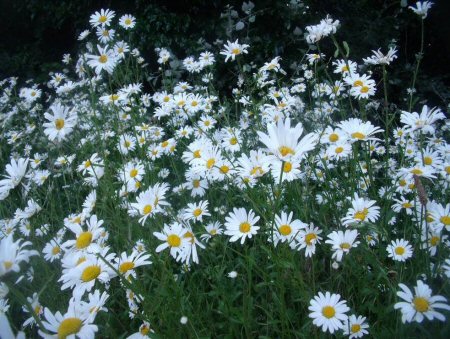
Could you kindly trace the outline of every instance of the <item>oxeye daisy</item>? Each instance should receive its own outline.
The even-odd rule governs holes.
[[[48,261],[52,262],[56,259],[60,258],[62,254],[62,249],[61,244],[60,244],[58,239],[54,238],[55,239],[52,239],[47,243],[42,251],[44,255],[44,259]]]
[[[128,30],[134,28],[136,24],[136,19],[134,16],[127,14],[122,16],[121,17],[119,20],[119,25]]]
[[[115,12],[111,10],[107,9],[101,9],[99,13],[98,11],[91,15],[90,20],[90,22],[93,27],[102,26],[109,26],[111,21],[114,17],[115,16]]]
[[[106,70],[110,74],[112,73],[117,63],[117,59],[116,55],[113,50],[109,50],[108,47],[101,47],[99,44],[97,47],[99,53],[98,55],[92,54],[86,54],[87,63],[90,67],[95,69],[95,72],[98,76],[102,70]]]
[[[346,217],[342,218],[342,222],[345,226],[356,223],[369,222],[374,222],[379,219],[380,211],[379,213],[380,208],[375,205],[376,201],[363,198],[359,197],[356,192],[351,202],[352,206],[347,212]]]
[[[298,250],[305,248],[305,257],[312,257],[313,254],[315,254],[316,247],[316,243],[320,243],[322,239],[319,235],[323,231],[316,227],[312,223],[301,230],[298,236]]]
[[[35,313],[33,314],[39,318],[40,318],[43,313],[44,310],[42,306],[39,301],[39,297],[37,293],[33,293],[33,297],[27,297],[27,301],[31,305],[32,311]],[[25,327],[29,325],[33,326],[35,323],[35,319],[31,314],[30,317],[24,321],[23,325],[21,326]],[[27,313],[29,313],[29,309],[27,307],[23,306],[22,305],[22,310]]]
[[[23,261],[28,262],[31,256],[39,255],[37,251],[24,249],[32,243],[28,241],[24,242],[20,239],[14,242],[12,233],[0,240],[0,277],[12,271],[15,272],[19,272],[20,268],[19,264]]]
[[[259,221],[260,217],[255,215],[252,209],[248,212],[243,208],[233,208],[233,212],[230,212],[226,218],[225,227],[226,229],[224,233],[230,236],[230,242],[234,242],[241,238],[241,244],[243,244],[247,237],[250,238],[257,233],[260,227],[254,225]]]
[[[373,135],[384,131],[380,128],[375,126],[369,121],[364,122],[360,119],[356,118],[350,118],[350,119],[340,122],[338,126],[346,134],[348,138],[351,142],[373,140],[379,140],[376,138]]]
[[[203,216],[209,216],[211,215],[208,210],[208,201],[201,201],[198,203],[188,203],[187,209],[186,207],[182,216],[183,218],[185,221],[193,220],[202,222]]]
[[[85,253],[96,253],[100,252],[101,248],[97,242],[102,234],[105,230],[102,226],[104,221],[98,219],[94,213],[86,223],[87,225],[87,230],[84,230],[79,224],[70,222],[65,222],[65,226],[71,230],[75,235],[76,239],[66,241],[62,246],[68,249],[78,251]]]
[[[173,258],[177,259],[178,256],[183,249],[184,246],[188,245],[189,239],[183,236],[188,232],[185,227],[179,223],[175,222],[170,225],[165,224],[162,233],[158,232],[153,232],[153,235],[160,240],[165,241],[156,248],[157,254],[167,248],[170,248],[170,254]]]
[[[450,310],[450,308],[445,297],[438,295],[432,296],[432,291],[429,286],[424,283],[420,280],[417,280],[417,284],[414,288],[414,295],[407,286],[401,283],[399,285],[401,291],[397,291],[397,296],[401,298],[404,301],[398,302],[394,305],[394,309],[400,309],[402,314],[402,321],[403,323],[415,321],[416,322],[421,323],[425,316],[428,320],[432,320],[435,318],[441,321],[445,321],[445,316],[437,311],[437,309],[441,309]]]
[[[309,317],[313,319],[313,324],[321,328],[323,332],[329,332],[332,334],[336,331],[343,329],[344,323],[348,317],[346,314],[350,309],[346,304],[346,300],[340,300],[341,296],[338,294],[332,294],[329,292],[324,293],[320,292],[310,301],[310,305],[308,308],[310,312]]]
[[[127,256],[126,252],[122,252],[120,256],[115,258],[115,264],[119,272],[127,277],[130,275],[134,275],[134,269],[140,266],[149,265],[153,262],[149,261],[150,255],[143,252],[132,251],[131,255]]]
[[[393,260],[403,262],[412,257],[413,253],[412,247],[407,240],[401,239],[397,239],[392,241],[390,245],[387,246],[387,248],[388,256],[392,258]]]
[[[367,334],[369,333],[367,329],[369,328],[369,326],[366,322],[366,317],[360,316],[356,317],[356,315],[352,315],[345,321],[343,329],[344,331],[343,335],[349,335],[349,339],[358,338],[362,337]]]
[[[236,56],[242,54],[246,54],[248,53],[247,48],[250,46],[246,44],[240,44],[239,45],[238,40],[237,38],[235,42],[227,41],[227,43],[224,47],[224,48],[220,53],[220,54],[225,56],[225,61],[226,63],[230,57],[233,62],[235,60]]]
[[[432,206],[429,210],[430,213],[433,219],[432,227],[438,232],[441,232],[444,227],[448,231],[450,231],[450,204],[447,204],[444,206],[438,203],[436,203],[432,205]]]
[[[205,229],[207,233],[202,234],[200,237],[203,241],[208,241],[213,237],[217,235],[219,235],[223,233],[222,225],[217,221],[209,223],[205,227]]]
[[[63,315],[58,311],[54,314],[47,308],[44,309],[44,314],[45,320],[41,321],[46,331],[51,333],[50,335],[39,329],[39,335],[46,339],[58,337],[59,338],[84,338],[88,339],[96,337],[94,333],[98,331],[98,327],[92,323],[84,308],[80,307],[79,306],[78,302],[71,298],[67,312]]]
[[[273,229],[273,237],[273,242],[276,247],[279,242],[287,242],[291,248],[295,248],[297,245],[296,239],[298,235],[301,230],[307,227],[307,225],[299,220],[293,220],[293,211],[288,214],[285,212],[281,212],[281,215],[275,215],[275,221]],[[269,240],[271,243],[272,239],[269,236]]]
[[[334,231],[328,235],[329,240],[326,240],[325,242],[332,245],[332,249],[334,253],[333,252],[332,258],[339,262],[341,261],[344,254],[349,252],[352,247],[357,247],[360,241],[355,241],[358,234],[357,230],[346,230],[345,232],[341,231]]]

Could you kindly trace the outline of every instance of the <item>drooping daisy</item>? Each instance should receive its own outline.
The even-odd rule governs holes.
[[[338,125],[342,130],[348,137],[351,142],[373,140],[377,140],[379,139],[372,136],[377,133],[383,132],[383,130],[375,126],[369,121],[364,122],[360,119],[356,118],[351,118],[341,122]]]
[[[336,331],[344,328],[344,324],[348,317],[346,314],[350,309],[347,305],[345,300],[341,300],[341,296],[338,294],[332,294],[327,291],[324,295],[321,291],[310,301],[310,305],[308,308],[310,312],[309,317],[313,319],[313,324],[321,328],[323,332],[329,332],[332,334]]]
[[[433,135],[435,133],[435,129],[433,125],[436,121],[440,120],[445,119],[445,116],[440,109],[435,107],[430,110],[427,105],[424,105],[420,114],[416,112],[411,113],[403,110],[400,119],[405,126],[405,132],[413,132],[417,130],[421,131],[425,134],[429,134]]]
[[[428,11],[431,7],[433,4],[432,2],[428,1],[417,1],[415,5],[416,7],[410,6],[407,8],[412,10],[412,11],[423,19],[424,19],[427,17]]]
[[[344,254],[348,253],[352,247],[357,247],[360,242],[359,241],[355,241],[358,235],[357,230],[346,230],[345,232],[341,231],[334,231],[328,235],[329,240],[324,241],[332,246],[333,253],[332,258],[339,262],[341,261]]]
[[[225,227],[226,229],[224,233],[225,234],[230,236],[230,242],[234,242],[241,238],[241,245],[245,242],[246,238],[252,238],[252,236],[256,234],[261,227],[254,225],[259,221],[260,217],[254,214],[253,210],[250,210],[247,214],[247,211],[243,208],[233,208],[233,212],[230,212],[226,218]]]
[[[404,262],[411,257],[412,257],[413,253],[412,247],[407,240],[401,239],[398,239],[391,241],[391,244],[387,246],[387,248],[388,256],[392,258],[393,260],[397,261]]]
[[[205,229],[207,233],[202,234],[200,237],[200,239],[207,242],[208,241],[213,237],[217,235],[219,235],[223,233],[222,225],[217,221],[209,223],[205,227]]]
[[[398,302],[394,305],[394,309],[400,309],[402,314],[402,321],[403,323],[415,321],[416,322],[421,323],[425,316],[428,320],[432,320],[435,318],[441,321],[445,321],[445,316],[437,311],[437,309],[441,309],[450,310],[450,308],[445,297],[438,295],[432,296],[432,291],[429,286],[424,283],[420,280],[417,280],[417,286],[414,287],[414,295],[407,286],[401,283],[399,285],[401,291],[397,291],[397,296],[401,298],[404,301]]]
[[[12,233],[0,240],[0,277],[12,271],[15,272],[19,272],[20,268],[19,264],[23,261],[28,263],[31,256],[39,255],[36,250],[29,250],[24,248],[32,244],[28,241],[22,242],[22,238],[14,242]]]

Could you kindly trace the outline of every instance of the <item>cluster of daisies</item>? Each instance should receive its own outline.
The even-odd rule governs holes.
[[[292,80],[285,85],[279,75],[286,76],[278,56],[258,67],[239,68],[231,105],[224,104],[222,96],[206,86],[214,80],[214,65],[218,62],[237,62],[252,54],[250,45],[228,41],[221,51],[207,51],[184,59],[182,64],[190,79],[197,75],[199,81],[181,81],[151,93],[145,93],[141,83],[125,83],[112,88],[109,81],[117,69],[128,64],[145,65],[139,51],[130,47],[123,36],[137,24],[133,15],[123,15],[114,27],[115,11],[101,10],[90,17],[91,29],[82,32],[78,39],[83,44],[82,51],[72,64],[72,56],[66,55],[63,61],[73,67],[73,72],[52,73],[45,92],[35,83],[17,90],[17,79],[9,78],[0,82],[2,93],[0,110],[1,138],[6,140],[12,150],[0,177],[0,200],[8,207],[0,210],[0,278],[16,275],[16,285],[34,279],[33,261],[42,259],[58,267],[57,287],[71,292],[66,311],[57,311],[40,304],[38,292],[28,296],[23,327],[38,325],[40,336],[92,338],[98,330],[95,320],[98,312],[108,312],[109,286],[116,279],[123,288],[130,318],[144,319],[138,331],[128,338],[148,338],[153,331],[141,307],[145,297],[131,288],[134,280],[151,268],[150,253],[167,252],[183,272],[199,269],[202,256],[214,251],[212,243],[227,242],[236,249],[267,241],[273,248],[283,246],[312,260],[320,253],[337,270],[350,260],[355,248],[381,249],[386,258],[379,258],[388,267],[397,267],[426,256],[428,266],[412,292],[404,282],[399,284],[398,301],[392,308],[401,310],[402,321],[445,320],[444,314],[437,311],[450,309],[444,296],[434,294],[424,280],[450,279],[450,264],[448,234],[450,230],[450,205],[445,201],[450,182],[450,148],[443,135],[450,128],[442,110],[422,105],[420,112],[400,111],[398,126],[379,126],[362,117],[342,115],[340,106],[349,100],[371,99],[376,94],[376,82],[368,74],[371,67],[385,67],[396,59],[396,48],[391,47],[385,56],[379,50],[359,64],[346,58],[327,63],[323,54],[308,54]],[[313,324],[330,333],[341,331],[352,339],[370,333],[367,317],[354,313],[340,294],[318,292],[310,301],[309,314]],[[133,227],[146,229],[146,238],[134,239],[130,230],[125,252],[112,247],[114,237],[99,205],[99,200],[124,213]],[[66,194],[67,199],[77,206],[66,215],[45,222],[48,203],[42,190],[66,192],[75,186],[87,191],[82,203]],[[305,42],[314,44],[337,32],[340,23],[328,17],[317,25],[306,27]],[[294,191],[300,200],[304,194],[294,188],[306,187],[316,208],[307,219],[286,197]],[[175,57],[168,48],[156,48],[157,60],[163,73],[171,67],[169,61]],[[7,314],[9,307],[9,287],[3,282],[0,286],[0,314]],[[334,78],[320,82],[319,66],[331,67]],[[424,19],[430,4],[420,2],[412,10]],[[379,101],[362,102],[369,113],[381,110]],[[258,88],[254,97],[245,92],[247,80]],[[256,191],[267,207],[253,202],[250,191]],[[329,226],[316,214],[328,207]],[[218,192],[229,199],[214,199]],[[24,275],[23,262],[30,264]],[[369,71],[360,76],[356,69]],[[14,100],[14,92],[23,100]]]

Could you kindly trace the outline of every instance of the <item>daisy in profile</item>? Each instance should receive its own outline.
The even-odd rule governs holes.
[[[438,295],[432,296],[432,291],[429,286],[424,283],[420,280],[417,280],[417,286],[414,287],[414,295],[407,286],[401,283],[399,285],[401,291],[397,291],[397,296],[404,301],[398,302],[394,305],[394,309],[400,309],[402,316],[402,321],[403,323],[415,321],[416,322],[421,323],[425,317],[430,321],[435,318],[441,321],[445,321],[445,316],[437,311],[437,309],[441,309],[450,310],[450,308],[445,297]]]
[[[22,242],[22,238],[14,242],[12,233],[0,240],[0,278],[11,271],[15,272],[19,272],[20,268],[19,264],[23,261],[28,263],[31,256],[39,255],[36,250],[29,250],[24,248],[32,244],[28,241]]]
[[[363,59],[366,64],[377,65],[389,65],[393,60],[397,58],[397,54],[396,56],[397,51],[396,47],[392,48],[390,46],[389,50],[386,55],[382,54],[380,51],[380,49],[376,51],[372,50],[373,54],[371,57]]]
[[[200,239],[207,242],[208,241],[213,237],[217,235],[219,235],[223,233],[222,225],[217,221],[213,222],[211,222],[205,226],[206,233],[202,234],[200,237]]]
[[[126,30],[134,28],[136,24],[136,19],[134,16],[127,14],[125,15],[123,15],[119,20],[119,25],[126,29]]]
[[[341,300],[341,296],[338,294],[332,294],[329,292],[324,293],[320,292],[310,301],[310,305],[308,308],[310,312],[309,317],[313,319],[313,324],[321,328],[324,333],[329,332],[332,334],[336,331],[344,328],[344,325],[348,318],[346,314],[350,309],[347,305],[345,300]]]
[[[312,257],[316,250],[316,243],[318,244],[323,238],[319,235],[323,231],[316,227],[311,223],[310,225],[305,227],[304,229],[300,230],[298,237],[298,250],[305,248],[305,257]]]
[[[79,302],[72,299],[70,299],[67,312],[63,315],[58,311],[54,314],[47,308],[44,309],[44,315],[45,319],[41,322],[46,331],[52,333],[50,334],[45,333],[41,330],[39,330],[39,335],[46,339],[56,338],[54,337],[63,338],[80,338],[93,339],[99,327],[95,326],[89,318],[89,312],[86,312],[85,308],[79,306]]]
[[[246,238],[252,238],[252,236],[256,234],[260,227],[254,225],[259,221],[260,217],[254,214],[253,210],[250,210],[247,214],[247,211],[243,208],[233,208],[233,212],[230,212],[226,218],[225,227],[226,229],[224,233],[225,234],[231,237],[229,242],[234,242],[241,238],[241,245],[245,242]]]
[[[302,159],[306,153],[314,148],[318,141],[318,135],[314,133],[310,133],[306,135],[300,140],[299,139],[303,132],[303,127],[301,123],[298,123],[295,127],[291,127],[291,121],[289,117],[284,120],[280,119],[277,124],[269,123],[267,127],[268,134],[259,131],[257,132],[260,140],[276,158],[282,161],[289,161],[291,158]]]
[[[366,317],[360,316],[356,317],[356,315],[350,315],[346,321],[345,321],[343,329],[344,333],[342,334],[349,336],[349,339],[358,338],[362,337],[367,334],[369,333],[367,329],[369,328],[369,326],[366,322]]]
[[[127,339],[150,339],[150,334],[154,333],[154,330],[150,328],[150,323],[146,321],[144,321],[139,328],[139,331],[127,337]]]
[[[351,142],[373,140],[380,140],[372,135],[379,133],[384,131],[383,130],[375,126],[369,121],[364,122],[360,119],[356,118],[350,118],[350,119],[340,122],[338,126],[346,134],[348,138]]]
[[[424,19],[427,17],[428,11],[431,7],[433,4],[433,3],[429,1],[425,1],[421,2],[422,1],[417,1],[415,7],[411,6],[410,6],[407,8],[412,10],[412,11],[423,19]]]
[[[412,257],[413,253],[412,247],[407,240],[401,239],[397,239],[392,241],[390,245],[387,246],[387,250],[388,254],[389,257],[396,261],[404,262],[411,257]]]
[[[98,11],[91,15],[90,20],[90,25],[91,23],[92,27],[105,26],[109,26],[111,22],[111,21],[115,16],[115,12],[111,10],[107,9],[101,9],[99,13]]]
[[[359,241],[355,241],[358,235],[357,230],[346,230],[345,232],[341,231],[334,231],[328,235],[328,240],[324,241],[332,246],[333,253],[332,258],[338,262],[342,261],[343,255],[349,252],[352,247],[357,247],[360,242]]]
[[[351,202],[352,206],[347,212],[346,216],[341,220],[343,225],[347,226],[352,224],[366,222],[370,222],[374,223],[378,220],[380,213],[380,208],[374,204],[376,204],[376,200],[369,200],[361,197],[360,198],[356,192]]]
[[[250,46],[246,44],[240,44],[239,45],[238,40],[237,38],[235,42],[228,41],[224,48],[220,53],[220,54],[225,56],[225,61],[226,63],[230,57],[233,62],[235,60],[236,56],[242,54],[246,54],[248,53],[247,48]]]
[[[420,114],[416,112],[411,113],[403,110],[401,115],[400,120],[404,125],[406,132],[413,132],[419,130],[423,132],[421,133],[434,135],[435,129],[433,125],[436,121],[440,120],[445,119],[445,116],[440,109],[435,107],[430,110],[427,105],[424,105]]]
[[[27,300],[31,307],[35,315],[39,318],[40,318],[43,313],[44,310],[42,306],[39,301],[39,296],[37,293],[33,293],[33,297],[27,297]],[[35,323],[35,319],[31,314],[30,317],[24,321],[23,325],[21,326],[25,327],[29,325],[33,326]],[[29,313],[29,309],[27,307],[23,306],[22,305],[22,309],[25,313]]]
[[[44,129],[44,134],[47,135],[50,141],[54,141],[55,140],[60,141],[65,139],[67,135],[71,133],[73,129],[77,122],[77,115],[74,110],[74,108],[71,109],[62,105],[59,103],[55,103],[49,108],[53,113],[53,115],[49,113],[44,114],[45,118],[49,121],[43,124]]]

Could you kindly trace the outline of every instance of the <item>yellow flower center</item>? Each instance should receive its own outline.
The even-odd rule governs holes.
[[[128,19],[125,19],[124,23],[126,23],[124,24],[128,26],[131,25],[132,22],[131,19],[127,18]]]
[[[283,167],[283,172],[288,173],[292,170],[292,164],[289,162],[284,162]]]
[[[352,133],[351,136],[352,138],[356,139],[361,140],[365,139],[366,135],[360,132],[354,132],[356,133]]]
[[[196,179],[194,179],[192,183],[193,187],[196,188],[200,187],[200,180]]]
[[[334,317],[336,312],[334,307],[330,306],[326,306],[322,308],[322,312],[323,316],[324,316],[328,319],[330,319]]]
[[[335,153],[338,154],[342,153],[344,149],[344,148],[340,146],[335,149]]]
[[[419,176],[423,174],[423,171],[417,168],[413,169],[409,172],[411,173]]]
[[[360,331],[361,330],[361,326],[358,324],[353,324],[351,327],[351,331],[352,333],[356,333]]]
[[[88,168],[92,165],[90,160],[86,160],[88,161],[85,161],[84,166],[86,168]]]
[[[315,233],[309,233],[305,235],[305,241],[308,246],[311,246],[313,244],[313,240],[317,239],[317,237]]]
[[[59,254],[61,251],[60,247],[58,246],[56,246],[52,248],[52,254],[55,255]]]
[[[431,157],[427,156],[425,156],[424,159],[424,164],[427,165],[431,165],[433,161],[433,159]]]
[[[293,149],[289,147],[285,146],[280,146],[278,150],[279,150],[280,154],[284,157],[288,155],[289,154],[294,155],[295,153]]]
[[[64,339],[68,337],[70,335],[77,334],[80,330],[82,326],[82,320],[78,318],[72,317],[71,318],[67,318],[63,320],[60,324],[58,328],[57,335],[58,333],[58,339]]]
[[[80,233],[80,234],[76,240],[76,248],[79,249],[83,249],[87,247],[91,244],[92,238],[93,236],[91,232],[87,231]]]
[[[248,233],[249,232],[251,227],[250,223],[246,222],[244,222],[240,224],[239,228],[240,232],[244,233]]]
[[[99,22],[101,23],[105,23],[107,20],[107,16],[103,15],[102,14],[99,18]]]
[[[264,173],[264,172],[260,166],[257,166],[253,168],[250,172],[251,175],[263,175]]]
[[[363,82],[361,80],[357,80],[353,83],[353,87],[356,87],[363,86]]]
[[[340,245],[341,249],[350,249],[351,247],[351,245],[349,243],[345,242],[346,243],[341,243]]]
[[[181,238],[178,236],[174,234],[172,234],[168,236],[167,239],[168,244],[172,247],[179,247],[181,243]]]
[[[428,300],[422,297],[415,297],[413,300],[413,302],[415,309],[419,312],[423,313],[429,310],[429,304]]]
[[[334,133],[332,133],[331,135],[330,133],[329,140],[331,142],[335,142],[339,140],[339,138],[338,134]]]
[[[349,71],[348,67],[345,65],[341,67],[341,71],[342,73],[347,72]]]
[[[450,175],[450,166],[446,166],[445,169],[446,174]]]
[[[440,218],[440,222],[441,222],[446,226],[450,225],[450,216],[443,216]]]
[[[150,329],[149,327],[144,324],[144,325],[141,326],[140,333],[144,336],[145,336],[149,333]]]
[[[6,270],[8,270],[12,267],[13,263],[14,262],[8,261],[4,261],[3,263]]]
[[[100,56],[98,60],[99,62],[104,64],[105,63],[109,60],[108,59],[107,55],[103,54],[101,55]]]
[[[193,214],[195,217],[199,217],[202,213],[202,210],[200,208],[196,208],[193,212]]]
[[[360,90],[361,93],[367,93],[369,91],[369,87],[367,86],[362,86]]]
[[[65,123],[64,119],[56,119],[55,122],[55,126],[57,130],[61,130],[64,127]]]
[[[395,252],[396,254],[401,256],[402,255],[405,253],[405,248],[401,246],[399,246],[395,248]]]
[[[134,268],[135,266],[134,262],[123,262],[119,267],[119,272],[123,274],[130,270]]]
[[[138,170],[137,170],[133,168],[130,172],[130,177],[132,178],[136,177],[137,173],[138,175]]]
[[[402,207],[406,209],[410,208],[414,205],[410,204],[412,203],[406,202],[402,204]]]
[[[194,159],[195,158],[200,158],[201,157],[200,150],[197,150],[193,152]]]
[[[81,280],[84,282],[88,282],[91,281],[95,279],[100,275],[101,271],[100,267],[96,265],[91,265],[93,266],[89,266],[84,269],[81,276]]]
[[[145,205],[143,209],[143,214],[146,215],[152,212],[152,206],[150,205]]]
[[[215,164],[215,162],[216,162],[214,158],[212,158],[208,160],[206,164],[207,169],[211,169]]]
[[[431,236],[430,242],[431,246],[435,247],[436,246],[438,245],[440,238],[437,236],[433,236],[432,238]]]
[[[220,171],[225,174],[229,172],[229,167],[225,165],[224,165],[220,167]]]
[[[292,229],[290,225],[284,224],[279,227],[279,231],[283,236],[287,236],[287,235],[291,234],[292,230]]]
[[[238,48],[234,48],[231,52],[232,54],[237,55],[241,53],[241,50]]]
[[[367,216],[368,212],[368,210],[369,209],[365,208],[361,211],[357,211],[354,216],[354,219],[356,219],[360,221],[364,221]]]
[[[238,142],[236,137],[232,137],[229,142],[230,142],[231,145],[236,145],[237,143]]]

